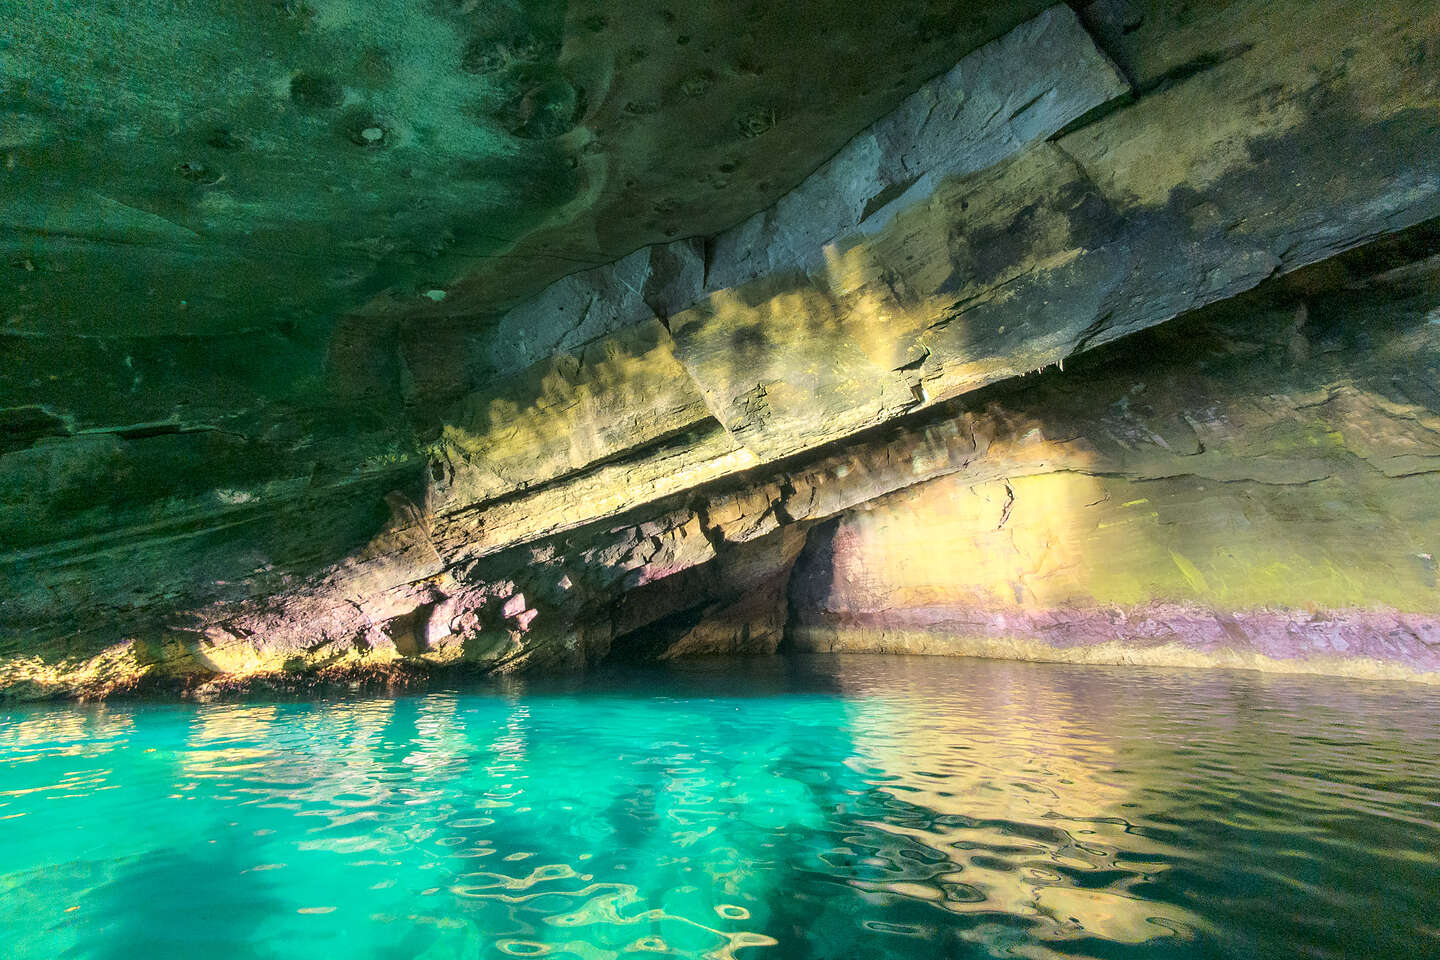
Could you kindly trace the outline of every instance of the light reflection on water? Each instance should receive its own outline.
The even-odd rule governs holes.
[[[1440,956],[1440,691],[1418,686],[1253,675],[928,659],[850,657],[729,662],[401,698],[321,702],[23,708],[0,714],[0,951],[9,958],[303,957],[406,958],[683,956],[716,958],[989,957]]]

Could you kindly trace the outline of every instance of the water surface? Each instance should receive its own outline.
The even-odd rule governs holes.
[[[398,698],[195,705],[137,704],[11,708],[0,715],[0,955],[10,958],[448,958],[664,956],[788,960],[807,958],[1440,957],[1440,691],[1421,686],[1210,672],[855,656],[706,663],[564,681],[516,683]]]

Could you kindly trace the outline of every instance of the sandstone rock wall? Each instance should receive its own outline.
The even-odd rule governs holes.
[[[865,503],[812,532],[791,584],[790,643],[797,650],[943,653],[1113,663],[1220,664],[1378,676],[1440,676],[1440,588],[1435,557],[1440,546],[1440,367],[1440,276],[1433,261],[1400,290],[1350,289],[1324,294],[1289,289],[1272,301],[1227,305],[1096,354],[1078,367],[1046,374],[987,408],[991,422],[1006,423],[983,455],[961,470]]]
[[[629,504],[799,453],[1084,351],[1440,213],[1436,87],[1408,50],[1439,30],[1434,11],[1403,3],[1360,11],[1350,4],[1265,4],[1264,18],[1242,3],[1210,16],[1209,29],[1234,41],[1225,56],[1198,54],[1156,77],[1126,106],[1128,85],[1067,8],[1056,8],[975,53],[849,145],[777,205],[703,245],[671,244],[570,279],[504,317],[478,366],[506,378],[482,383],[444,422],[444,434],[430,452],[442,474],[432,491],[440,513],[487,510],[491,449],[505,451],[510,437],[531,437],[536,461],[559,460],[582,491],[592,470],[623,456],[641,476],[654,454],[684,477],[639,485]],[[501,543],[597,518],[618,505],[559,485],[524,495],[529,525],[500,534]],[[596,445],[584,429],[554,429],[551,385],[559,386],[565,410],[588,409],[618,426]],[[652,378],[674,376],[688,374],[683,407],[693,431],[655,415]],[[627,375],[628,338],[655,345]],[[611,361],[594,377],[585,367],[597,350]],[[1187,28],[1174,39],[1188,53],[1198,33]],[[510,369],[528,353],[542,356],[524,369]],[[585,330],[600,338],[574,344]]]

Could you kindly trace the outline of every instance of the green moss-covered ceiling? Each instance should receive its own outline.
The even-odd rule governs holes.
[[[0,322],[8,335],[154,336],[319,333],[340,314],[456,316],[511,301],[584,264],[607,262],[649,241],[716,231],[772,201],[919,83],[1044,6],[1035,0],[885,4],[816,0],[718,4],[463,0],[198,0],[3,0],[0,14],[0,237],[6,271]]]

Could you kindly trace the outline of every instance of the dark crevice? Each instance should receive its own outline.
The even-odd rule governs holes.
[[[1042,100],[1047,95],[1053,92],[1053,89],[1048,89],[1032,98],[1024,104],[1012,112],[1006,122],[1011,122],[1024,113],[1029,110]]]
[[[1099,122],[1116,112],[1135,103],[1137,99],[1133,93],[1125,93],[1102,104],[1095,106],[1061,128],[1047,138],[1051,142],[1059,140],[1071,133]]]
[[[783,526],[795,523],[796,519],[789,514],[785,505],[796,493],[792,478],[787,475],[780,480],[779,487],[780,496],[772,504],[771,509],[780,525]]]
[[[1078,354],[1084,352],[1092,341],[1104,331],[1113,316],[1113,311],[1108,311],[1099,317],[1082,331],[1070,352],[1071,355]]]
[[[508,493],[469,505],[454,514],[450,519],[455,519],[489,510],[497,506],[527,498],[543,491],[566,486],[593,474],[604,468],[643,462],[667,449],[684,450],[693,445],[699,435],[722,426],[713,417],[664,434],[647,443],[592,462],[581,469],[527,486],[523,486]],[[614,520],[601,521],[609,524]]]
[[[882,209],[894,200],[901,196],[918,181],[919,176],[914,176],[902,181],[890,184],[870,199],[865,206],[859,219],[862,223],[876,212]]]
[[[702,237],[702,279],[701,286],[702,290],[709,290],[710,275],[715,262],[716,254],[716,241],[713,235]]]
[[[1136,88],[1136,95],[1142,97],[1178,84],[1242,56],[1255,48],[1253,43],[1239,43],[1217,50],[1209,51],[1175,66],[1142,85]]]
[[[40,406],[23,406],[0,410],[0,454],[28,448],[40,439],[48,437],[68,437],[72,433],[63,419]]]
[[[707,612],[724,603],[723,599],[707,597],[700,603],[672,613],[653,622],[614,639],[603,661],[609,663],[647,663],[657,661],[666,650],[703,620]]]
[[[215,432],[217,428],[208,425],[198,426],[190,426],[179,424],[149,424],[109,431],[93,431],[97,432],[112,432],[120,438],[126,440],[138,440],[164,436],[194,433]]]
[[[794,634],[804,612],[812,598],[822,596],[828,592],[833,579],[835,567],[828,557],[815,558],[817,553],[828,550],[844,513],[829,518],[805,530],[805,541],[791,567],[784,590],[785,617],[777,653],[790,654],[798,652]]]

